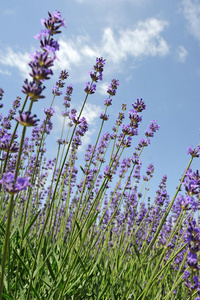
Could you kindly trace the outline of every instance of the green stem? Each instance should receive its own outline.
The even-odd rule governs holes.
[[[14,130],[10,141],[9,148],[10,148],[15,137],[15,136],[19,123],[17,122]],[[9,149],[8,149],[5,160],[3,170],[2,169],[2,174],[5,172],[7,163],[9,156]],[[21,112],[23,112],[27,101],[28,100],[28,96],[26,96],[23,106],[21,110]],[[1,190],[1,185],[0,187],[0,192]]]
[[[13,206],[14,199],[14,195],[12,195],[11,194],[9,203],[10,202],[8,214],[7,224],[6,228],[6,232],[4,244],[3,250],[2,267],[1,273],[0,286],[0,300],[2,299],[3,287],[3,281],[5,269],[6,261],[7,251],[9,243],[10,233],[11,222],[12,218]]]
[[[55,198],[57,191],[58,186],[62,172],[63,168],[64,168],[65,164],[68,154],[73,138],[77,125],[75,124],[68,146],[61,168],[59,171],[56,183],[53,194],[50,206],[47,212],[46,217],[41,234],[40,238],[39,239],[37,248],[34,262],[32,268],[31,272],[31,276],[28,290],[26,300],[29,300],[30,293],[32,285],[33,278],[34,272],[36,267],[37,259],[40,249],[42,242],[43,237],[46,226],[49,220],[50,213],[52,209]],[[88,93],[85,98],[84,102],[80,111],[78,118],[80,118],[81,115],[86,102],[88,97]]]
[[[179,185],[173,198],[169,206],[161,221],[155,234],[154,237],[148,247],[145,254],[147,256],[150,250],[154,244],[162,228],[162,227],[166,220],[177,196],[180,190],[185,177],[188,170],[193,160],[193,158],[192,156],[185,171],[183,175]]]

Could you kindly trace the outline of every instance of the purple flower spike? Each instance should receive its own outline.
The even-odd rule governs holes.
[[[92,80],[92,81],[97,82],[100,80],[102,81],[103,75],[102,76],[103,72],[105,63],[106,60],[101,57],[102,58],[96,58],[96,63],[93,68],[89,73]]]
[[[103,71],[105,63],[106,60],[101,57],[102,58],[96,58],[96,64],[94,66],[94,70],[100,73],[100,75]]]
[[[54,96],[58,96],[62,95],[62,92],[60,91],[58,86],[56,87],[52,87],[52,93]]]
[[[1,87],[0,89],[0,100],[2,100],[4,92],[4,91]]]
[[[14,173],[8,172],[9,173],[4,173],[2,179],[0,180],[0,184],[2,184],[7,192],[12,195],[13,195],[21,191],[22,190],[26,190],[27,186],[31,186],[31,184],[29,182],[29,177],[24,178],[20,177],[17,178],[15,182],[15,177]]]
[[[96,90],[96,85],[94,84],[93,83],[90,87],[90,82],[86,82],[86,84],[84,90],[87,94],[94,94]]]
[[[59,77],[60,80],[64,80],[68,78],[69,75],[67,71],[66,70],[62,70]]]
[[[105,120],[103,121],[107,121],[109,119],[109,115],[105,114],[102,112],[100,115],[100,119]]]
[[[31,67],[32,68],[32,72],[28,74],[33,77],[33,80],[37,82],[41,80],[46,80],[50,79],[49,75],[53,75],[53,71],[45,68],[42,68],[39,66],[31,64],[29,64]]]
[[[106,106],[108,106],[112,105],[112,99],[108,98],[104,100],[104,105]]]
[[[146,109],[146,106],[142,98],[139,100],[138,98],[137,101],[133,104],[132,105],[135,110],[137,110],[137,112],[141,112]]]
[[[111,82],[111,83],[108,88],[107,92],[109,95],[114,96],[116,93],[117,88],[119,85],[119,80],[113,79]]]
[[[104,174],[105,178],[106,178],[111,181],[113,176],[112,175],[110,168],[111,167],[107,165],[104,170]]]
[[[30,100],[37,101],[39,100],[37,99],[41,99],[46,97],[40,94],[42,93],[42,92],[45,88],[42,84],[41,82],[36,83],[35,81],[28,83],[28,82],[27,78],[24,82],[26,84],[24,85],[23,86],[22,92],[26,94],[32,99]]]
[[[148,128],[145,132],[145,134],[147,138],[152,137],[153,137],[155,132],[159,130],[160,126],[158,125],[156,120],[153,120],[148,126]]]
[[[28,64],[32,67],[36,65],[37,64],[41,67],[45,68],[49,68],[53,66],[54,58],[52,58],[48,56],[48,52],[35,51],[37,52],[35,53],[31,53],[30,57],[32,61],[32,62]]]
[[[59,88],[63,88],[65,84],[62,80],[59,80],[56,82],[56,86]]]
[[[52,35],[57,34],[62,32],[59,30],[58,29],[63,26],[64,27],[66,27],[65,21],[64,17],[62,20],[61,13],[59,11],[55,10],[52,15],[49,11],[48,13],[49,17],[48,19],[43,19],[41,20],[41,24],[45,26],[49,31],[50,29],[50,35]],[[54,25],[57,24],[57,26]]]
[[[45,107],[43,110],[45,114],[49,117],[52,117],[55,112],[55,111],[51,106],[49,109],[45,109]]]
[[[10,147],[10,139],[12,138],[7,135],[5,135],[1,140],[0,145],[0,149],[7,152],[9,151],[11,153],[15,153],[19,151],[19,144],[16,142],[14,142]]]
[[[148,126],[150,130],[152,130],[153,132],[157,132],[155,131],[159,130],[160,126],[158,125],[156,120],[152,120],[154,121],[151,121],[149,126]]]
[[[37,121],[38,123],[39,119],[36,119],[36,114],[32,115],[30,111],[25,112],[21,113],[21,111],[19,111],[20,115],[17,117],[15,117],[15,120],[21,124],[21,125],[26,126],[37,126]]]
[[[200,146],[198,145],[196,149],[192,149],[192,147],[189,147],[187,150],[187,154],[189,154],[193,157],[199,157],[200,155]]]

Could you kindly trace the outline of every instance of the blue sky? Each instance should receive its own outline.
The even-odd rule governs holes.
[[[97,88],[96,94],[91,96],[86,107],[85,115],[91,125],[85,142],[93,142],[99,125],[98,117],[100,112],[104,109],[103,104],[106,94],[106,88],[113,78],[119,79],[120,85],[117,94],[113,99],[113,105],[109,111],[111,128],[121,107],[121,103],[127,103],[129,110],[137,98],[143,98],[147,106],[147,110],[143,112],[143,122],[140,128],[140,137],[144,137],[144,132],[151,120],[156,120],[160,126],[160,130],[152,140],[143,157],[143,173],[150,162],[155,164],[155,175],[152,185],[154,193],[157,186],[165,173],[168,177],[167,185],[169,193],[173,194],[180,178],[189,160],[186,150],[190,145],[198,146],[200,138],[200,64],[199,60],[200,48],[200,0],[170,0],[166,1],[154,0],[61,0],[57,1],[47,0],[24,1],[9,0],[1,2],[0,19],[0,78],[1,86],[5,92],[4,101],[7,109],[17,95],[22,96],[21,87],[29,71],[29,54],[39,48],[38,42],[32,37],[41,31],[40,19],[47,17],[47,11],[59,10],[66,21],[67,28],[57,37],[60,44],[59,59],[54,68],[54,78],[48,83],[45,92],[47,98],[36,105],[34,113],[45,107],[49,107],[51,95],[49,91],[54,84],[60,71],[65,68],[70,74],[68,82],[73,84],[74,90],[72,97],[72,106],[79,108],[84,97],[83,87],[89,79],[88,73],[91,69],[97,56],[103,56],[106,60],[103,82]],[[57,113],[52,140],[55,141],[59,136],[61,126],[59,113],[62,109],[62,99],[57,99],[55,105]],[[199,169],[200,162],[197,158],[193,164],[193,170]],[[130,155],[134,149],[128,149]],[[47,146],[52,147],[52,143]]]

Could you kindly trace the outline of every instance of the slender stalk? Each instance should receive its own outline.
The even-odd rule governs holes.
[[[3,247],[2,267],[1,271],[0,288],[0,300],[2,299],[3,287],[4,271],[5,273],[6,260],[8,248],[10,236],[10,231],[12,216],[13,209],[14,195],[11,195],[10,197],[9,206],[7,222],[6,230],[5,235],[5,239]]]
[[[156,240],[159,234],[161,229],[167,218],[177,196],[180,190],[185,177],[187,172],[190,167],[193,160],[193,158],[192,156],[185,171],[181,179],[178,187],[172,200],[169,205],[167,210],[160,222],[160,223],[154,236],[154,237],[148,247],[145,254],[147,256],[149,252]]]

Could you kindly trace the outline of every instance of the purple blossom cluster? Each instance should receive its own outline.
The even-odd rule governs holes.
[[[189,223],[186,235],[186,242],[188,242],[189,246],[189,252],[187,258],[187,263],[189,267],[189,270],[184,271],[185,279],[185,283],[188,289],[189,294],[190,296],[196,291],[197,291],[199,297],[195,298],[196,300],[200,299],[200,283],[198,274],[199,274],[200,267],[198,262],[198,258],[197,254],[199,253],[200,249],[200,229],[197,225],[195,220],[193,220],[193,221]]]
[[[56,53],[59,49],[59,43],[53,39],[52,36],[62,32],[59,30],[63,25],[65,28],[65,20],[61,16],[60,12],[54,10],[53,14],[49,13],[49,18],[41,21],[42,25],[47,29],[40,30],[42,32],[34,37],[40,41],[40,47],[42,51],[37,51],[31,54],[31,62],[28,64],[31,68],[30,76],[34,79],[30,82],[26,79],[23,87],[22,92],[28,95],[32,101],[36,101],[43,98],[42,91],[44,90],[43,81],[50,79],[50,76],[54,74],[51,68],[54,64],[54,60],[56,59]],[[53,88],[53,92],[54,94],[58,93],[57,88]]]
[[[3,174],[1,181],[0,179],[0,184],[2,184],[7,192],[12,195],[13,195],[21,191],[22,190],[26,190],[27,186],[31,186],[29,180],[31,178],[27,178],[17,177],[17,179],[15,178],[15,174],[10,172]]]

